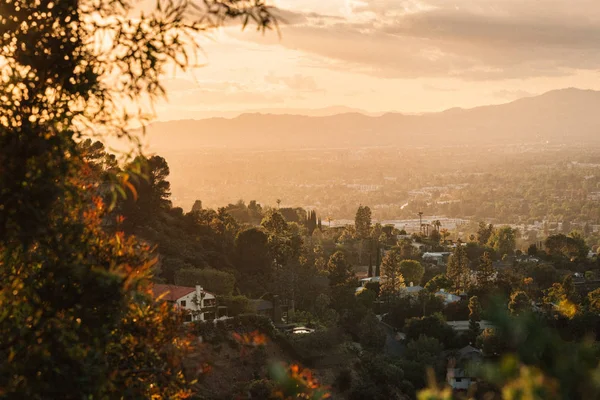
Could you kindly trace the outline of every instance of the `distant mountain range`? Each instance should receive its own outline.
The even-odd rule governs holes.
[[[151,150],[157,152],[212,147],[247,148],[254,149],[311,148],[351,148],[383,146],[462,145],[468,144],[479,145],[533,143],[600,143],[600,91],[572,89],[550,91],[538,96],[520,99],[506,104],[486,106],[469,109],[455,108],[441,112],[416,115],[389,113],[380,116],[368,115],[358,112],[345,112],[332,115],[293,115],[276,113],[268,114],[256,113],[244,114],[234,118],[213,118],[197,120],[182,120],[152,123],[147,129],[147,138]]]

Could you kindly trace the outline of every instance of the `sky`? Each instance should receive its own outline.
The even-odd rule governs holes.
[[[567,87],[600,90],[600,1],[594,0],[272,0],[282,21],[280,36],[275,32],[260,33],[251,28],[241,31],[239,26],[230,26],[199,38],[203,50],[198,56],[199,66],[186,73],[171,71],[164,77],[169,101],[156,105],[158,119],[202,118],[263,109],[315,109],[333,106],[344,106],[376,113],[392,111],[411,113],[433,112],[455,107],[469,108],[481,105],[502,103]]]

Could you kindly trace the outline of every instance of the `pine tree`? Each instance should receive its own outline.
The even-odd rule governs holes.
[[[448,263],[446,275],[454,284],[455,289],[458,291],[467,289],[470,278],[470,273],[469,262],[466,251],[459,241]]]
[[[492,263],[492,260],[489,253],[485,252],[481,258],[480,257],[478,269],[476,274],[477,278],[477,284],[483,287],[487,287],[493,282],[495,274],[496,274]]]
[[[380,287],[381,293],[383,295],[389,299],[395,297],[401,289],[405,287],[404,278],[400,270],[401,256],[400,252],[396,248],[387,253],[382,262],[381,268],[382,272]]]
[[[469,300],[469,329],[467,333],[467,336],[471,344],[474,344],[477,338],[481,333],[480,323],[479,322],[481,318],[481,306],[479,300],[477,296],[472,296]]]
[[[369,207],[360,205],[356,213],[355,220],[355,227],[358,237],[363,239],[369,236],[371,229],[371,211]]]

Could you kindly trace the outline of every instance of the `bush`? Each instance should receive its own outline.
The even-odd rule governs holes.
[[[338,328],[331,328],[329,329],[315,332],[310,334],[296,335],[291,335],[289,338],[289,342],[297,353],[302,355],[305,357],[313,357],[322,356],[331,353],[339,344],[343,342],[343,334]]]
[[[365,349],[375,351],[380,351],[384,347],[386,339],[386,334],[375,315],[373,313],[369,313],[360,321],[358,333],[360,345]]]
[[[406,335],[406,340],[418,340],[422,335],[439,340],[446,348],[450,348],[453,346],[456,336],[454,331],[443,319],[439,314],[420,318],[412,318],[406,322],[404,331]]]
[[[218,296],[217,298],[219,306],[227,306],[228,316],[233,317],[237,316],[241,314],[247,314],[252,312],[252,308],[250,304],[250,300],[244,296]]]

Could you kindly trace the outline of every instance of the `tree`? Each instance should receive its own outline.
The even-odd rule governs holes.
[[[236,281],[234,276],[226,272],[208,268],[204,269],[192,268],[178,270],[175,275],[175,284],[178,285],[190,287],[201,286],[206,290],[220,296],[228,296],[232,295]]]
[[[400,262],[399,269],[405,281],[416,285],[420,284],[420,282],[424,274],[425,270],[421,263],[417,261],[413,260],[404,260]]]
[[[478,337],[476,341],[476,346],[482,350],[483,354],[487,357],[496,357],[506,351],[509,344],[501,338],[492,328],[486,328]]]
[[[399,290],[405,287],[405,281],[400,269],[401,259],[401,253],[396,249],[392,249],[387,253],[383,259],[381,267],[381,278],[380,285],[381,294],[389,299],[398,295]]]
[[[494,230],[494,228],[492,224],[487,224],[483,221],[479,223],[479,227],[477,233],[477,239],[478,243],[482,246],[486,245],[491,237]]]
[[[532,257],[537,256],[538,252],[538,249],[536,244],[535,243],[530,245],[529,246],[527,250],[527,254]]]
[[[600,288],[599,288],[588,293],[587,298],[589,303],[589,307],[592,311],[597,313],[600,312]]]
[[[470,274],[469,261],[464,247],[459,243],[456,247],[448,262],[446,275],[453,283],[455,290],[466,290],[469,284],[470,278]]]
[[[407,321],[404,328],[407,340],[417,340],[422,336],[438,339],[446,348],[451,348],[455,338],[454,330],[449,326],[439,314],[418,318],[412,318]]]
[[[330,258],[327,265],[329,273],[329,278],[330,286],[338,286],[346,284],[354,275],[351,265],[348,263],[344,254],[342,251],[336,251]]]
[[[479,265],[476,273],[477,279],[477,285],[484,287],[489,287],[493,283],[496,273],[494,269],[490,255],[488,252],[485,252],[479,261]]]
[[[467,333],[468,338],[470,343],[475,344],[477,337],[481,334],[481,330],[479,322],[481,319],[481,306],[479,300],[477,296],[472,296],[469,300],[469,329]]]
[[[198,212],[202,210],[202,201],[200,200],[196,200],[193,205],[192,208],[192,212]]]
[[[477,296],[472,296],[469,300],[469,318],[470,320],[479,321],[481,320],[481,305]]]
[[[450,289],[454,283],[447,278],[445,274],[435,275],[425,286],[425,289],[432,293],[435,293],[443,289]]]
[[[359,207],[356,213],[355,220],[355,226],[357,234],[359,238],[364,239],[368,237],[371,231],[371,209],[367,206],[359,206]]]
[[[167,180],[170,172],[169,167],[165,159],[159,156],[154,156],[147,159],[139,155],[129,168],[134,169],[136,165],[140,166],[142,173],[132,184],[136,196],[130,196],[126,198],[121,207],[122,214],[125,218],[124,229],[127,233],[134,233],[140,226],[148,223],[148,217],[153,218],[170,209],[172,205],[169,199],[170,195],[170,184]]]
[[[381,351],[386,341],[386,334],[374,313],[370,311],[359,323],[358,329],[359,343],[366,349],[376,352]]]
[[[376,246],[376,252],[375,271],[375,275],[376,277],[380,276],[381,256],[381,250],[379,246],[379,243],[377,243]]]
[[[512,293],[509,301],[508,308],[513,315],[519,315],[523,313],[531,310],[531,301],[528,295],[523,291],[518,290]]]
[[[271,210],[266,214],[261,222],[261,225],[266,231],[275,235],[281,235],[285,234],[288,230],[288,224],[281,213],[279,211],[275,211]]]
[[[175,399],[188,397],[189,389],[180,360],[190,345],[182,329],[182,318],[167,305],[153,302],[149,277],[154,258],[148,245],[122,233],[117,216],[109,213],[115,202],[106,204],[103,197],[134,196],[131,178],[141,170],[115,171],[107,181],[89,183],[94,167],[87,162],[77,141],[101,133],[131,136],[129,123],[141,120],[123,110],[122,98],[136,103],[143,98],[153,101],[165,93],[160,80],[167,66],[175,65],[186,69],[195,33],[211,29],[233,19],[250,17],[265,29],[274,22],[268,7],[261,2],[224,1],[192,10],[185,0],[132,19],[133,2],[105,0],[91,1],[56,0],[3,2],[1,7],[0,42],[2,49],[2,101],[0,105],[0,208],[0,309],[1,358],[0,383],[3,398],[149,398],[158,396]]]
[[[489,243],[497,252],[497,254],[501,257],[505,255],[512,255],[516,246],[517,231],[509,226],[505,226],[496,230],[490,238]]]

